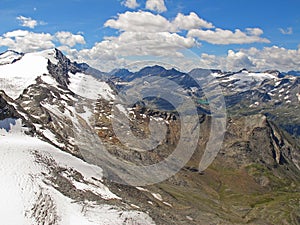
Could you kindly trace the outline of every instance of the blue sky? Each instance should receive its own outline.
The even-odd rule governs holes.
[[[281,1],[260,1],[256,0],[248,1],[226,0],[120,0],[74,0],[30,1],[2,0],[0,10],[0,50],[13,49],[24,52],[41,50],[51,47],[57,47],[64,51],[72,60],[85,61],[102,70],[109,70],[113,68],[126,66],[130,60],[150,56],[169,58],[174,57],[173,63],[185,62],[185,64],[190,60],[190,66],[200,67],[215,68],[226,70],[237,70],[244,67],[254,70],[274,69],[285,70],[300,70],[300,52],[299,48],[300,40],[300,1],[293,0]],[[195,59],[191,60],[184,51],[194,55]]]

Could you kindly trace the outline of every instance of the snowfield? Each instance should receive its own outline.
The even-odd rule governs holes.
[[[2,65],[9,64],[20,59],[21,57],[22,59],[22,54],[18,53],[19,52],[11,51],[10,50],[5,52],[1,54],[0,55],[0,65]]]
[[[22,93],[25,88],[34,83],[36,78],[44,74],[48,74],[48,70],[47,68],[48,62],[48,58],[45,58],[44,55],[48,55],[46,51],[39,53],[30,53],[26,54],[19,60],[11,64],[0,65],[0,89],[5,91],[7,95],[14,99],[15,99]]]
[[[109,101],[110,100],[114,99],[114,96],[113,91],[107,83],[99,80],[91,76],[86,76],[85,74],[79,73],[74,74],[70,73],[69,74],[70,79],[69,77],[70,82],[69,89],[82,97],[93,100],[97,100],[98,98],[102,98]]]
[[[154,224],[153,220],[145,213],[132,210],[126,211],[116,206],[85,201],[76,201],[62,194],[51,181],[53,168],[65,168],[63,176],[79,190],[86,191],[90,191],[95,194],[106,200],[115,199],[122,200],[114,194],[101,182],[102,178],[102,169],[96,166],[90,165],[79,159],[54,147],[51,145],[36,138],[24,135],[21,120],[7,120],[5,121],[0,121],[0,141],[1,145],[0,156],[0,173],[1,177],[0,184],[0,213],[1,223],[7,225],[59,224],[82,225],[111,224]],[[84,177],[82,181],[75,180],[67,173],[74,170],[80,173]]]

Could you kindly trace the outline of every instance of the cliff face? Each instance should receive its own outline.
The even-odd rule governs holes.
[[[15,110],[13,106],[9,105],[6,99],[8,99],[8,97],[5,93],[1,91],[0,94],[0,120],[3,120],[7,118],[19,118],[19,116],[17,112]]]

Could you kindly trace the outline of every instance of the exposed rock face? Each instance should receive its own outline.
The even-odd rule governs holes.
[[[20,116],[16,111],[13,106],[9,105],[7,101],[5,100],[9,98],[2,90],[0,93],[0,120],[2,120],[8,118],[19,118]]]
[[[6,92],[0,90],[0,120],[9,119],[21,119],[24,126],[28,128],[27,132],[25,133],[32,135],[36,132],[36,130],[33,124],[32,125],[31,117],[21,106],[8,96],[4,93]]]
[[[227,133],[225,134],[224,146],[220,153],[222,154],[222,158],[228,167],[233,166],[243,167],[252,163],[261,163],[268,167],[273,168],[282,165],[288,165],[294,168],[300,166],[296,162],[297,157],[293,158],[293,156],[298,155],[297,144],[290,136],[279,129],[276,125],[271,122],[263,115],[256,115],[239,118],[230,119],[228,123]]]
[[[49,59],[48,64],[48,70],[49,72],[56,80],[61,86],[66,88],[69,83],[68,77],[69,78],[68,72],[70,72],[74,74],[82,71],[80,68],[76,67],[74,63],[71,63],[71,62],[66,56],[62,54],[62,52],[56,49],[55,53],[56,53],[55,57],[58,61],[58,64],[56,65],[52,63],[51,62]]]

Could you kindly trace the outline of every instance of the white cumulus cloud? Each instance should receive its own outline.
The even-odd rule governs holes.
[[[171,21],[160,15],[156,15],[150,12],[141,11],[135,12],[130,12],[128,11],[118,15],[118,17],[114,19],[111,19],[105,22],[104,26],[120,30],[121,31],[149,32],[177,32],[181,30],[186,30],[202,28],[212,28],[214,27],[212,23],[206,21],[198,16],[196,13],[192,12],[188,15],[186,15],[179,13],[173,21]]]
[[[115,67],[120,66],[120,63],[124,63],[124,60],[128,57],[148,57],[152,56],[165,57],[182,58],[181,49],[188,49],[194,46],[195,42],[193,38],[187,38],[179,35],[175,33],[163,32],[154,33],[136,32],[132,32],[128,31],[122,33],[116,37],[107,37],[102,41],[97,43],[90,49],[84,49],[80,51],[78,55],[80,59],[84,59],[91,65],[97,68],[108,71]],[[114,67],[107,68],[107,66],[113,64],[111,63],[115,63]]]
[[[239,50],[242,52],[252,58],[252,60],[256,66],[257,70],[271,69],[269,68],[277,69],[282,71],[286,71],[291,70],[291,68],[295,70],[300,70],[300,48],[296,49],[288,49],[281,47],[275,46],[271,46],[273,47],[265,47],[261,50],[254,48],[247,49],[243,50]]]
[[[43,21],[39,21],[35,20],[30,17],[19,16],[15,18],[20,22],[20,24],[21,26],[26,27],[33,29],[37,26],[40,25],[47,25],[47,23]]]
[[[37,33],[31,32],[24,30],[17,30],[9,32],[8,32],[4,34],[0,37],[0,46],[9,47],[7,48],[12,49],[21,52],[31,52],[48,49],[53,48],[55,47],[54,43],[51,41],[53,41],[53,37],[51,34],[47,33]]]
[[[35,20],[29,17],[20,16],[19,15],[16,19],[20,22],[21,26],[26,27],[28,27],[32,29],[36,27],[38,24],[39,23]]]
[[[124,0],[122,3],[123,5],[131,9],[135,9],[135,8],[139,7],[139,5],[136,0]]]
[[[86,43],[84,37],[81,35],[77,34],[73,34],[70,32],[64,31],[60,31],[55,34],[56,39],[62,44],[65,45],[72,47],[76,45],[77,44],[84,44]]]
[[[293,34],[293,28],[291,27],[286,28],[288,29],[279,28],[279,30],[282,34],[286,35],[290,35]]]
[[[193,29],[188,32],[188,36],[197,38],[200,40],[205,41],[212,44],[226,45],[231,44],[243,44],[259,42],[264,43],[271,43],[268,39],[260,37],[260,36],[263,32],[261,29],[257,28],[247,28],[245,32],[240,31],[242,30],[236,29],[234,32],[230,30],[225,30],[218,28],[214,29],[216,30],[209,30]]]
[[[228,52],[226,66],[227,70],[234,70],[246,68],[246,69],[250,69],[255,68],[255,65],[251,60],[248,55],[244,53],[239,51],[240,52],[234,52],[233,50],[229,50]]]
[[[153,33],[133,32],[123,32],[120,36],[116,37],[108,37],[104,40],[95,44],[94,48],[87,50],[80,51],[85,54],[91,58],[95,58],[99,57],[102,59],[114,59],[120,56],[142,56],[153,55],[157,56],[170,55],[179,56],[180,54],[178,51],[183,48],[189,48],[193,47],[195,43],[193,38],[186,38],[174,33],[164,32]]]
[[[192,12],[188,15],[186,15],[179,13],[178,14],[174,20],[173,23],[174,26],[181,30],[186,30],[204,28],[212,28],[214,27],[213,24],[206,21],[199,17],[196,13]]]
[[[146,3],[146,9],[148,9],[154,11],[159,12],[159,13],[167,11],[167,8],[166,8],[164,0],[147,0]]]
[[[127,11],[127,12],[118,15],[117,19],[111,19],[105,22],[104,26],[109,27],[123,31],[145,32],[157,32],[174,31],[174,28],[172,24],[166,18],[161,16],[162,15],[155,15],[149,12],[140,11],[138,12],[131,12]]]
[[[202,67],[209,68],[221,69],[225,71],[237,71],[244,68],[256,71],[262,71],[272,69],[283,71],[296,70],[300,70],[300,46],[296,49],[288,49],[276,46],[266,47],[262,49],[258,49],[253,47],[248,49],[242,49],[238,51],[229,50],[227,56],[220,56],[205,54],[206,53],[201,54],[200,63]]]
[[[189,62],[182,60],[183,53],[196,46],[201,46],[200,41],[206,41],[213,44],[241,44],[257,42],[269,43],[269,40],[262,37],[263,31],[259,28],[246,28],[244,32],[238,29],[234,31],[217,28],[211,23],[199,17],[196,13],[192,12],[186,15],[180,13],[173,19],[168,19],[158,14],[144,11],[132,12],[128,11],[120,14],[115,18],[107,20],[103,26],[119,30],[118,35],[104,38],[106,39],[97,43],[90,49],[85,49],[78,52],[72,52],[72,56],[76,54],[79,59],[87,59],[89,63],[98,68],[102,66],[99,62],[107,62],[124,63],[128,57],[147,56],[159,56],[172,58],[177,64],[187,68],[187,64],[203,67],[210,66],[210,68],[222,67],[227,69],[256,67],[256,64],[248,54],[240,52],[229,51],[227,57],[220,57],[212,55],[204,54],[200,57]],[[187,35],[181,33],[181,31],[187,31]]]

